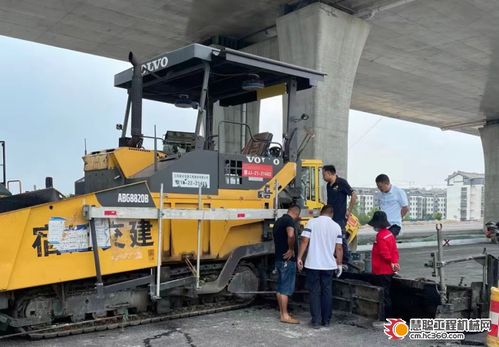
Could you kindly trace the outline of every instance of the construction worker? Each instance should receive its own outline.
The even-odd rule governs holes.
[[[280,321],[284,323],[295,324],[299,324],[299,321],[289,315],[288,310],[288,302],[289,298],[293,293],[295,288],[296,268],[297,241],[296,234],[296,222],[299,218],[300,214],[300,207],[295,205],[288,208],[287,214],[279,218],[275,223],[273,229],[273,236],[275,248],[275,265],[278,275],[277,282],[276,295],[279,306],[280,314]]]
[[[379,190],[374,198],[374,205],[386,213],[390,225],[388,229],[392,232],[395,237],[397,237],[401,230],[402,222],[402,218],[409,212],[407,195],[403,190],[391,184],[388,176],[384,174],[379,174],[375,180]]]
[[[348,244],[346,236],[346,224],[358,199],[355,192],[346,180],[338,176],[334,165],[325,165],[322,169],[323,180],[327,183],[321,193],[321,200],[323,204],[331,206],[334,211],[333,220],[341,227],[343,238],[343,264],[347,264],[349,259]],[[347,209],[347,197],[350,196],[350,201]]]
[[[398,248],[397,250],[396,240],[393,234],[388,228],[390,224],[388,221],[386,213],[382,211],[376,211],[371,219],[368,223],[377,232],[375,241],[373,245],[371,258],[372,260],[372,270],[373,276],[372,283],[383,288],[384,292],[385,318],[390,317],[392,305],[390,295],[390,291],[393,275],[400,270]]]
[[[342,232],[340,226],[332,220],[333,214],[333,208],[326,204],[322,209],[319,217],[312,219],[308,222],[301,235],[300,247],[297,259],[298,270],[301,271],[305,265],[307,287],[309,291],[310,310],[312,318],[311,323],[313,328],[320,328],[320,323],[324,326],[329,326],[332,314],[332,277],[335,269],[337,278],[342,275],[342,261],[343,255],[342,238]],[[309,248],[304,266],[302,259],[307,248]]]

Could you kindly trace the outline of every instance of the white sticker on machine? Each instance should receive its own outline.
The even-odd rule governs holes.
[[[210,188],[210,174],[187,173],[177,172],[172,172],[172,187],[189,188],[199,188],[200,185],[203,188]]]
[[[66,226],[66,221],[64,218],[56,217],[51,217],[48,224],[48,231],[47,235],[48,241],[58,251],[62,253],[69,252],[77,252],[88,251],[91,246],[91,242],[88,224],[78,224]],[[110,248],[110,238],[109,221],[96,219],[95,223],[98,246],[101,248]]]
[[[89,247],[88,227],[87,224],[79,224],[66,226],[66,221],[64,218],[56,217],[51,217],[48,224],[48,231],[47,235],[48,241],[58,251],[62,253],[67,252],[72,252],[87,251]]]
[[[64,218],[56,217],[51,217],[48,224],[48,235],[47,233],[48,242],[52,244],[58,244],[60,243],[63,236],[64,231],[65,227],[65,220]]]
[[[97,243],[99,248],[103,248],[105,249],[110,247],[111,246],[110,239],[110,232],[109,219],[95,219],[95,226],[97,239]],[[89,232],[89,237],[90,247],[92,243],[91,240],[91,235]]]

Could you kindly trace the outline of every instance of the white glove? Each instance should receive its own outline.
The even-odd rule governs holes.
[[[339,278],[341,275],[343,271],[343,267],[341,266],[340,265],[337,269],[336,273],[336,277]]]

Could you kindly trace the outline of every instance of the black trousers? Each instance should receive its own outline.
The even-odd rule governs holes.
[[[348,233],[347,235],[346,230],[343,229],[342,232],[342,242],[343,254],[342,263],[347,265],[350,259],[350,254],[348,242]]]
[[[320,324],[325,325],[329,325],[332,314],[332,284],[333,270],[320,270],[306,269],[306,275],[307,287],[309,291],[310,311],[312,318],[312,324],[316,325]]]

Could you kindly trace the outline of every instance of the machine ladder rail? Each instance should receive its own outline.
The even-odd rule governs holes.
[[[200,209],[178,209],[146,207],[99,207],[88,205],[83,205],[83,215],[89,222],[92,240],[97,240],[95,225],[95,219],[136,219],[157,220],[164,219],[187,220],[196,220],[200,221],[211,220],[275,220],[283,215],[288,211],[285,209],[226,209],[222,208]],[[93,252],[95,264],[97,281],[96,284],[97,296],[103,298],[106,293],[133,287],[140,284],[150,283],[151,289],[151,296],[156,299],[159,299],[158,292],[158,288],[169,287],[166,283],[155,284],[153,275],[107,286],[103,285],[97,242],[93,242]],[[316,216],[318,211],[313,209],[308,209],[301,212],[301,217],[311,217]],[[199,283],[199,270],[198,268],[195,275],[196,283]],[[198,259],[201,254],[197,254]]]

